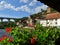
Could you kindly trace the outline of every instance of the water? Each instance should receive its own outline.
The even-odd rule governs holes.
[[[7,35],[8,36],[10,35],[6,33],[4,29],[0,29],[0,37],[2,37],[2,35]]]

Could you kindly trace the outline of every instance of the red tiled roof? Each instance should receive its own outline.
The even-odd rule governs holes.
[[[48,14],[46,17],[46,19],[56,19],[60,18],[60,13],[50,13],[52,14]]]

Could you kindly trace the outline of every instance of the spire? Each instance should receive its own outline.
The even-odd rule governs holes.
[[[49,6],[47,9],[47,13],[51,13],[51,8]]]

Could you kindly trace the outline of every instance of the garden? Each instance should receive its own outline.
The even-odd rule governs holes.
[[[0,36],[0,44],[3,45],[55,45],[56,38],[57,39],[58,39],[60,35],[60,29],[56,27],[44,27],[37,23],[34,25],[34,29],[24,28],[23,27],[21,28],[17,27],[19,26],[10,27],[6,27],[5,29],[6,33],[10,35],[11,36],[4,35],[3,34],[1,38]]]

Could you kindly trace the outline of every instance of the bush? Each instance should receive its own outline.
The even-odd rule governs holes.
[[[31,44],[31,40],[30,42],[31,37],[34,37],[35,41],[34,39],[35,43],[35,45],[55,45],[55,41],[58,37],[59,38],[60,33],[60,29],[59,29],[56,27],[44,27],[39,24],[36,24],[35,27],[35,29],[33,30],[25,28],[21,30],[17,27],[13,27],[12,31],[8,33],[12,36],[12,42],[5,41],[7,42],[2,44],[16,45],[27,45]]]

